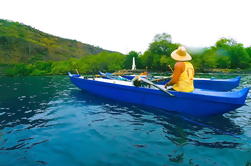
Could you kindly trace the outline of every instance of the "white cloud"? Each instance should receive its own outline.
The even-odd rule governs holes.
[[[251,45],[251,24],[249,20],[251,13],[249,0],[154,0],[73,0],[69,1],[63,0],[35,0],[9,0],[1,2],[0,18],[7,19],[24,23],[48,33],[67,38],[78,40],[82,42],[102,47],[103,48],[126,53],[132,50],[144,52],[153,38],[155,34],[165,32],[172,35],[173,41],[181,43],[188,46],[198,47],[199,46],[208,46],[212,45],[221,37],[231,37],[246,45]]]

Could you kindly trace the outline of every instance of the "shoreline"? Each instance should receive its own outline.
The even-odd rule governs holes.
[[[251,70],[246,70],[248,71],[242,70],[237,70],[225,71],[221,71],[209,70],[211,71],[196,72],[195,75],[215,75],[219,76],[230,75],[239,75],[244,76],[251,75]],[[13,75],[3,74],[5,73],[0,71],[0,77],[18,77],[35,76],[66,76],[67,74],[68,73],[54,74],[50,74],[34,75]],[[162,76],[171,75],[171,72],[158,72],[154,71],[156,72],[149,72],[153,75],[158,75]],[[96,74],[90,73],[81,74],[81,72],[79,73],[82,75],[96,75],[97,73]]]
[[[212,69],[196,70],[195,71],[195,75],[203,75],[205,74],[210,75],[251,75],[251,68],[245,69],[225,69],[216,68]],[[57,73],[46,73],[34,75],[30,74],[24,75],[22,73],[18,73],[11,75],[6,72],[7,70],[12,68],[13,64],[0,64],[0,76],[8,76],[12,77],[25,76],[54,76],[63,75],[67,75],[67,72]],[[153,75],[163,75],[163,76],[173,74],[169,71],[171,70],[161,71],[149,70],[148,72],[152,74]],[[107,71],[98,70],[96,73],[86,73],[82,74],[80,70],[80,74],[85,75],[95,75],[99,72],[98,71],[106,72]],[[69,69],[70,72],[74,73],[76,72],[75,69],[71,70]],[[144,69],[137,69],[140,70],[140,73],[146,70]],[[129,69],[119,69],[122,70],[131,70]],[[133,70],[132,73],[135,73]],[[137,73],[139,73],[139,71],[136,72]],[[114,71],[115,72],[119,70]]]

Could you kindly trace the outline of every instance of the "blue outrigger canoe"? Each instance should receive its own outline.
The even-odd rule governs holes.
[[[195,78],[194,81],[194,87],[200,89],[204,89],[216,91],[229,91],[239,86],[241,77],[239,76],[237,76],[237,77],[229,79],[217,79],[213,78],[209,79],[203,78]],[[131,80],[136,76],[133,75],[125,75],[121,77]],[[163,85],[168,81],[160,81],[162,82],[158,82],[155,84]]]
[[[199,89],[195,89],[194,92],[188,93],[184,92],[168,91],[175,96],[171,96],[156,88],[152,88],[136,87],[132,85],[132,82],[100,78],[86,79],[84,77],[77,75],[73,75],[69,73],[70,81],[79,88],[97,95],[116,100],[129,103],[152,107],[159,108],[164,110],[193,115],[194,116],[209,116],[213,115],[222,114],[238,108],[244,105],[247,95],[249,91],[249,88],[245,88],[239,91],[235,92],[223,92],[211,91]]]

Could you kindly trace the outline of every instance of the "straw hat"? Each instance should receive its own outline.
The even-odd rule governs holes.
[[[179,45],[178,49],[174,50],[171,54],[171,56],[174,60],[179,61],[188,61],[192,59],[192,58],[187,52],[185,48],[186,47],[180,46]]]

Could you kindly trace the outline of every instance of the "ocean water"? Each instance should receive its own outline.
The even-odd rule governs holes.
[[[165,113],[161,110],[137,106],[102,98],[82,91],[75,87],[66,76],[43,76],[39,77],[0,77],[0,166],[38,166],[42,165],[57,166],[177,166],[251,166],[251,94],[248,94],[247,105],[223,115],[206,118],[189,117],[173,113]],[[251,76],[244,75],[239,88],[251,86]]]

